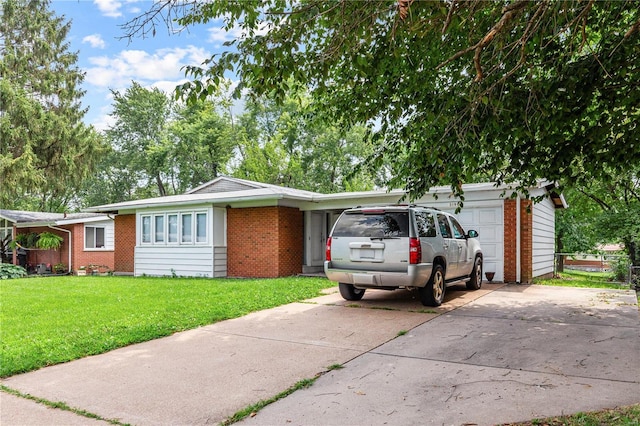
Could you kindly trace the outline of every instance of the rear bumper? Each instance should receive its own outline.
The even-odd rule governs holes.
[[[424,287],[430,278],[434,264],[428,263],[413,265],[408,265],[407,272],[396,272],[374,271],[356,270],[333,268],[330,261],[324,261],[324,271],[328,279],[335,282],[351,284],[357,287],[362,288],[391,287]]]

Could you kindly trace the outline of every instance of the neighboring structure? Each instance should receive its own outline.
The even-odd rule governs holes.
[[[113,270],[115,265],[114,258],[115,249],[114,238],[114,219],[104,214],[82,213],[69,214],[30,212],[26,211],[0,210],[0,240],[10,235],[12,240],[19,234],[50,232],[64,238],[59,250],[41,250],[34,248],[28,248],[24,251],[26,255],[26,265],[30,271],[36,271],[41,264],[50,267],[57,264],[65,264],[68,273],[77,270],[80,266],[97,265],[102,266],[109,270]],[[19,253],[17,249],[11,254],[14,264],[20,264]]]
[[[114,217],[114,268],[116,272],[126,272],[138,275],[177,275],[211,277],[274,277],[321,271],[327,235],[338,216],[344,209],[358,205],[385,205],[398,203],[406,193],[401,190],[322,194],[228,177],[219,177],[182,195],[146,199],[93,207],[86,210]],[[518,197],[510,198],[512,189],[490,183],[463,185],[465,197],[464,208],[457,216],[465,228],[479,231],[484,254],[485,272],[495,272],[494,281],[529,282],[532,278],[553,273],[555,220],[554,209],[567,207],[563,197],[553,191],[556,186],[544,184],[528,189],[531,197],[548,194],[547,198],[535,205],[529,200]],[[449,188],[439,187],[433,189],[414,204],[436,207],[454,213],[458,200],[452,197]]]

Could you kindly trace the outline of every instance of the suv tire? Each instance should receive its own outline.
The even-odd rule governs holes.
[[[476,257],[473,270],[472,270],[470,278],[466,285],[467,289],[472,290],[477,290],[481,288],[482,284],[482,275],[483,271],[482,264],[482,257]]]
[[[443,301],[446,289],[444,271],[441,265],[435,265],[430,279],[426,286],[419,289],[420,296],[422,304],[426,306],[432,306],[436,307],[441,305]]]
[[[339,283],[339,290],[342,297],[346,300],[353,301],[357,301],[362,299],[365,293],[365,289],[358,289],[353,286],[355,285],[343,283]]]

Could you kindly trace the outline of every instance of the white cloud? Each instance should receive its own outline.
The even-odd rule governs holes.
[[[209,34],[207,41],[215,43],[222,43],[226,41],[235,39],[240,37],[243,33],[241,29],[236,27],[228,31],[221,27],[213,27],[206,30]]]
[[[220,26],[214,27],[207,29],[209,36],[207,40],[209,42],[214,43],[219,46],[226,41],[243,38],[248,36],[248,32],[237,25],[228,30],[223,28],[223,24],[220,20]],[[263,23],[253,34],[260,36],[266,35],[269,31],[268,25]]]
[[[109,17],[121,17],[122,13],[119,11],[122,6],[122,2],[115,0],[94,0],[94,3],[98,8],[103,15]]]
[[[129,86],[131,79],[147,85],[163,81],[176,81],[185,77],[182,68],[186,65],[198,65],[205,59],[210,57],[209,53],[203,49],[193,46],[188,46],[184,48],[164,48],[151,53],[141,50],[125,50],[112,57],[106,56],[89,57],[89,61],[93,66],[86,69],[86,82],[92,85],[105,88],[124,87]]]
[[[87,36],[82,39],[82,43],[88,43],[94,48],[104,49],[106,47],[106,43],[105,42],[102,38],[100,34],[94,34]]]

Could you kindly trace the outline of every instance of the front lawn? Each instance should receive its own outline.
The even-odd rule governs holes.
[[[557,278],[541,279],[534,279],[534,284],[542,285],[559,286],[590,288],[611,288],[613,289],[628,288],[627,284],[611,281],[611,273],[603,272],[590,272],[565,269],[564,272],[558,274]]]
[[[320,290],[335,285],[324,278],[292,277],[275,279],[213,279],[106,277],[44,277],[0,281],[0,378],[87,356],[104,352],[131,344],[150,340],[184,330],[244,315],[248,313],[314,297],[320,294]]]

